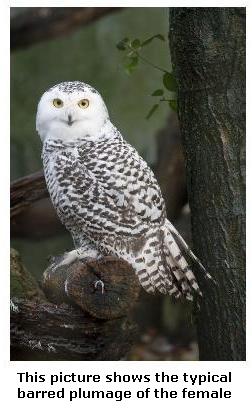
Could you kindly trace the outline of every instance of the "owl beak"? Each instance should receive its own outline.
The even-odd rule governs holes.
[[[72,125],[74,122],[72,118],[72,114],[71,116],[69,113],[68,118],[67,124],[70,126],[72,126]]]

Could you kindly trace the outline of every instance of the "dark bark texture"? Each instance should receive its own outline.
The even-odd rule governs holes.
[[[15,218],[21,213],[27,209],[31,204],[38,200],[48,197],[48,191],[47,189],[43,171],[38,172],[34,173],[16,180],[11,183],[10,194],[11,211],[10,212],[11,219]]]
[[[210,285],[199,276],[200,283],[204,294],[197,320],[200,360],[245,360],[245,17],[245,8],[171,8],[170,13],[170,42],[173,66],[178,85],[178,104],[180,124],[186,159],[188,193],[192,216],[192,227],[193,241],[196,253],[217,282],[217,286]]]
[[[66,303],[73,305],[77,305],[85,312],[98,319],[113,319],[126,316],[134,305],[138,298],[140,290],[139,281],[131,265],[117,257],[107,256],[99,260],[88,259],[83,262],[78,260],[67,266],[60,266],[54,271],[51,264],[44,273],[42,287],[48,299],[57,304]]]
[[[116,258],[107,257],[101,261],[90,261],[85,264],[77,262],[71,267],[59,267],[53,271],[49,266],[45,272],[43,284],[44,293],[32,275],[22,264],[21,259],[17,251],[11,248],[11,316],[10,328],[11,332],[11,360],[123,360],[138,336],[137,326],[130,316],[131,310],[136,303],[140,288],[136,275],[131,266],[124,261]],[[102,291],[100,279],[103,279],[104,286]],[[96,285],[97,280],[100,284]]]
[[[111,361],[123,359],[136,339],[137,333],[137,329],[136,324],[126,317],[109,320],[96,320],[88,315],[77,309],[66,304],[62,304],[58,306],[48,302],[41,303],[27,300],[14,298],[12,301],[11,322],[10,326],[11,332],[11,360],[60,360],[65,361],[80,360],[102,360]]]

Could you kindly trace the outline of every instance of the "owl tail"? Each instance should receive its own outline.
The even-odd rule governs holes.
[[[184,240],[175,228],[167,219],[165,223],[164,234],[164,250],[166,258],[167,264],[172,273],[173,277],[175,277],[174,283],[178,288],[181,293],[189,300],[193,300],[193,293],[197,292],[196,293],[202,297],[202,293],[199,287],[194,274],[191,269],[186,259],[186,256],[190,257],[200,268],[203,272],[206,278],[213,280],[211,276],[206,270],[200,261],[191,250],[188,246]]]
[[[190,257],[194,263],[197,263],[207,278],[212,279],[211,275],[206,271],[204,267],[185,242],[173,225],[167,219],[160,230],[151,231],[146,238],[146,243],[140,257],[132,259],[125,259],[133,263],[136,273],[143,288],[149,293],[153,293],[157,291],[163,294],[168,294],[176,298],[183,296],[189,300],[193,300],[193,294],[202,295],[194,274],[191,269],[186,258]]]

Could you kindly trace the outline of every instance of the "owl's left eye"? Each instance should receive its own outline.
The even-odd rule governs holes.
[[[57,108],[59,108],[63,107],[63,101],[61,99],[57,98],[56,97],[53,101],[53,105]]]
[[[78,102],[78,106],[83,109],[86,109],[89,105],[89,100],[87,99],[83,99]]]

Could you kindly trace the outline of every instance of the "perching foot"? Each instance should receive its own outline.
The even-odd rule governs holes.
[[[99,259],[99,254],[97,250],[83,250],[82,248],[78,248],[78,249],[67,252],[63,255],[61,260],[60,262],[54,261],[56,262],[52,263],[51,268],[52,272],[53,272],[60,267],[69,265],[71,264],[78,259],[83,262],[87,262],[94,259]]]

